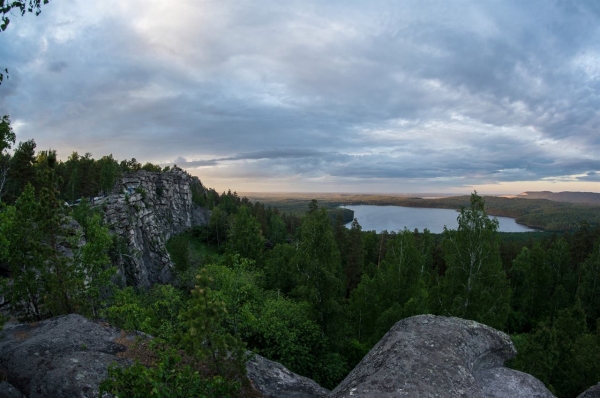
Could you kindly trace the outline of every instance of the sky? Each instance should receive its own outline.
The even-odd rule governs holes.
[[[99,157],[107,155],[164,165],[176,164],[219,191],[256,192],[455,193],[512,194],[535,190],[600,192],[600,1],[472,1],[460,0],[370,1],[112,0],[51,0],[38,15],[13,15],[8,29],[0,34],[0,67],[9,69],[9,79],[0,84],[0,114],[9,114],[18,142],[34,138],[39,150],[53,148],[63,160],[74,151]]]

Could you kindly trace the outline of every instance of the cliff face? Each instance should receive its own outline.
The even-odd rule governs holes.
[[[148,287],[154,283],[167,283],[172,279],[171,270],[173,265],[165,247],[167,240],[172,236],[180,233],[194,226],[207,223],[209,215],[207,210],[194,205],[192,201],[192,185],[201,188],[200,181],[179,169],[168,172],[158,173],[142,171],[131,173],[125,173],[110,195],[98,204],[105,210],[105,221],[113,232],[122,237],[126,247],[121,256],[118,266],[120,276],[128,285]]]

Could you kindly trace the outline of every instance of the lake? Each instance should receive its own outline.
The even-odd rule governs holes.
[[[343,207],[354,211],[354,216],[358,221],[361,226],[363,231],[376,230],[378,233],[384,230],[390,231],[400,231],[405,227],[411,230],[418,228],[421,232],[426,228],[433,233],[442,233],[445,225],[449,229],[457,229],[458,225],[457,220],[459,213],[451,209],[418,208],[414,207],[388,206],[366,205],[343,206]],[[536,230],[516,223],[515,219],[507,217],[496,217],[499,222],[499,232],[532,232]],[[350,228],[351,223],[347,223],[346,227]]]

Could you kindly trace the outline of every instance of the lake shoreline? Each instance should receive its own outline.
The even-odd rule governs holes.
[[[433,233],[443,233],[443,228],[456,229],[458,225],[457,220],[459,209],[453,208],[427,207],[388,205],[362,205],[345,204],[337,207],[341,209],[352,210],[363,230],[369,230],[395,232],[400,231],[406,228],[410,230],[418,229],[420,231],[427,229]],[[499,232],[545,232],[540,229],[518,223],[515,218],[502,215],[487,214],[499,220]],[[346,223],[345,227],[349,227],[351,223]]]

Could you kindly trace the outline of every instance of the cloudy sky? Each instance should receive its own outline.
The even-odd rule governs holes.
[[[8,68],[11,77],[0,86],[0,114],[10,114],[18,140],[36,139],[39,149],[54,148],[63,159],[73,151],[90,152],[96,157],[111,153],[118,159],[135,157],[138,161],[180,165],[209,186],[241,192],[278,191],[351,192],[447,192],[518,193],[525,190],[567,190],[600,191],[600,3],[596,1],[472,1],[243,1],[237,0],[133,1],[52,0],[39,15],[13,16],[7,30],[0,34],[0,66]]]

